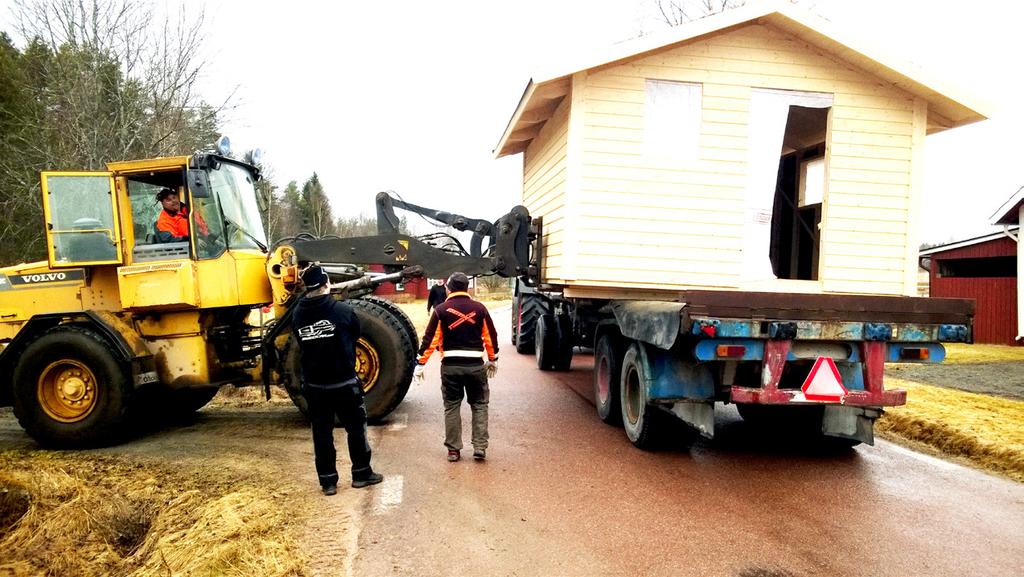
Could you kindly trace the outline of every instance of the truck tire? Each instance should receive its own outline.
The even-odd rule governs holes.
[[[557,330],[557,336],[555,348],[555,357],[553,361],[553,369],[557,371],[566,371],[570,370],[575,346],[575,341],[572,320],[568,314],[561,314],[554,317]]]
[[[15,415],[26,432],[44,446],[59,448],[93,447],[119,442],[129,431],[128,411],[134,393],[128,367],[118,360],[115,350],[103,336],[87,327],[76,325],[61,325],[47,331],[27,345],[14,370],[13,402]]]
[[[406,323],[411,324],[399,309],[400,316],[374,299],[354,299],[346,301],[354,310],[360,322],[362,335],[356,346],[357,364],[357,373],[363,383],[368,421],[377,423],[392,412],[404,398],[411,382],[416,356],[415,328],[411,334]],[[301,366],[297,342],[291,337],[285,351],[283,384],[291,399],[303,414],[307,414],[306,398],[301,394]]]
[[[512,328],[513,342],[519,354],[534,354],[536,343],[536,329],[538,320],[544,313],[545,306],[542,298],[531,294],[519,294],[516,298],[512,313]]]
[[[555,356],[557,345],[557,333],[554,327],[554,316],[549,314],[539,315],[536,323],[534,352],[538,368],[543,371],[552,370],[555,365]]]
[[[647,384],[641,364],[639,344],[635,343],[628,347],[622,361],[620,385],[620,401],[622,421],[627,437],[638,448],[648,450],[656,448],[665,415],[647,402]]]
[[[599,339],[595,350],[594,389],[594,400],[599,418],[604,422],[610,425],[619,425],[622,421],[620,391],[622,357],[612,335],[606,334]]]

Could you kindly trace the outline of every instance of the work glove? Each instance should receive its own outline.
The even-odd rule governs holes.
[[[425,369],[425,365],[421,364],[417,364],[414,370],[413,376],[413,380],[418,384],[425,382],[425,375],[424,373]]]
[[[495,377],[497,372],[497,365],[496,363],[497,359],[489,361],[485,361],[485,369],[488,379],[491,379]]]

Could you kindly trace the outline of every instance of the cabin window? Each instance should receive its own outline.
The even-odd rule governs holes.
[[[832,105],[832,94],[753,89],[751,97],[748,145],[748,179],[744,228],[744,278],[749,281],[778,279],[817,280],[820,243],[820,229],[823,202],[827,193],[827,169],[825,151],[829,113]]]
[[[697,159],[700,133],[701,111],[701,85],[697,84],[660,80],[647,80],[644,115],[644,133],[645,153],[651,157],[681,160]]]

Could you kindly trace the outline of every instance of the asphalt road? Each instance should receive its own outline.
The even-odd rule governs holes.
[[[671,442],[658,453],[635,450],[620,429],[599,422],[588,398],[593,357],[578,353],[569,373],[546,373],[536,370],[532,357],[517,355],[505,341],[497,378],[492,381],[490,443],[487,462],[446,462],[438,363],[431,360],[426,384],[415,386],[388,426],[376,430],[374,465],[388,477],[366,502],[354,575],[679,575],[763,577],[778,576],[1019,576],[1024,574],[1024,486],[919,454],[885,442],[839,453],[781,444],[748,428],[731,409],[720,412],[714,441]],[[508,326],[508,312],[494,314],[500,330]],[[463,406],[465,438],[469,442],[469,410]]]

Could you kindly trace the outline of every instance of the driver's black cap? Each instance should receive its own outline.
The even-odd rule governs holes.
[[[171,195],[177,195],[178,193],[174,190],[170,188],[163,188],[159,190],[156,196],[157,201],[161,201],[167,197]]]
[[[321,288],[321,287],[330,280],[322,267],[314,264],[310,266],[302,272],[301,276],[303,283],[307,290],[313,290]]]

